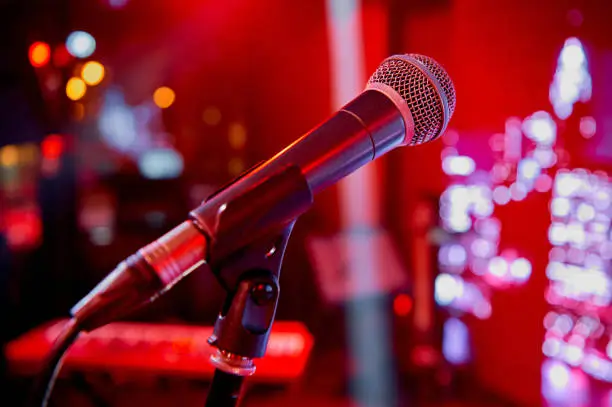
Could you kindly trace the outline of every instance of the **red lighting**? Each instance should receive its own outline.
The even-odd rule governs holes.
[[[35,42],[30,46],[29,51],[29,58],[30,62],[33,66],[37,68],[45,66],[49,62],[51,54],[50,48],[48,44],[43,42]]]
[[[17,250],[21,250],[33,247],[39,243],[42,232],[42,226],[39,214],[35,208],[14,208],[8,210],[4,216],[4,222],[6,227],[5,231],[8,245],[11,249]]]
[[[393,305],[394,313],[399,316],[407,316],[410,312],[413,306],[413,301],[409,295],[405,294],[399,294],[394,298]]]
[[[57,67],[64,67],[69,64],[72,59],[72,57],[64,44],[60,44],[54,49],[53,56],[53,64]]]
[[[44,158],[53,160],[60,157],[64,149],[64,141],[61,135],[50,135],[42,142],[41,147],[42,153]]]

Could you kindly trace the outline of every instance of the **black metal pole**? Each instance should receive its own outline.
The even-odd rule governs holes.
[[[242,385],[244,381],[244,377],[227,373],[219,369],[216,369],[214,375],[208,394],[205,407],[236,407],[238,405],[242,391]]]

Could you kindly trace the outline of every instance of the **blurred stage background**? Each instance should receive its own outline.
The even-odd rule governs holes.
[[[297,222],[285,259],[277,320],[300,322],[277,339],[268,357],[283,356],[253,377],[244,405],[392,406],[469,405],[612,406],[612,241],[610,226],[612,211],[612,5],[607,1],[316,0],[312,1],[192,0],[0,0],[0,332],[3,346],[1,405],[21,405],[29,384],[28,362],[44,349],[45,333],[22,335],[51,320],[65,317],[70,307],[127,256],[177,224],[210,193],[262,159],[267,159],[359,93],[369,76],[386,56],[396,53],[422,53],[440,61],[456,84],[458,107],[443,139],[421,147],[398,149],[317,197],[314,208]],[[174,325],[148,331],[140,325],[120,325],[80,347],[80,365],[67,366],[54,395],[55,405],[202,405],[208,379],[199,335],[188,327],[212,326],[224,295],[212,276],[196,271],[156,304],[128,319],[133,322]],[[181,363],[193,363],[191,373],[181,374]]]

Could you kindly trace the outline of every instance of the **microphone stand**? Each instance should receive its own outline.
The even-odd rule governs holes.
[[[286,246],[297,217],[311,206],[313,196],[307,181],[297,166],[286,167],[255,185],[246,192],[215,208],[210,209],[205,205],[191,214],[209,238],[208,264],[226,292],[226,299],[215,323],[213,333],[207,342],[218,349],[210,361],[216,368],[206,402],[205,407],[233,407],[239,404],[245,377],[255,373],[254,359],[264,356],[275,315],[280,290],[279,277]]]

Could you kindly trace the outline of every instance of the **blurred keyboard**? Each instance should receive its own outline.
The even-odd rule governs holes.
[[[100,371],[119,374],[132,373],[158,376],[203,379],[210,379],[214,371],[213,367],[209,362],[209,357],[215,349],[206,342],[212,333],[212,327],[160,324],[130,323],[122,322],[109,324],[90,333],[82,334],[66,355],[63,369],[78,371]],[[304,325],[298,322],[279,321],[274,324],[265,357],[256,360],[257,369],[252,381],[280,384],[292,381],[301,375],[304,369],[313,344],[313,338]],[[36,328],[8,344],[6,348],[6,353],[11,373],[19,375],[33,375],[40,369],[43,360],[66,321],[61,320]]]

